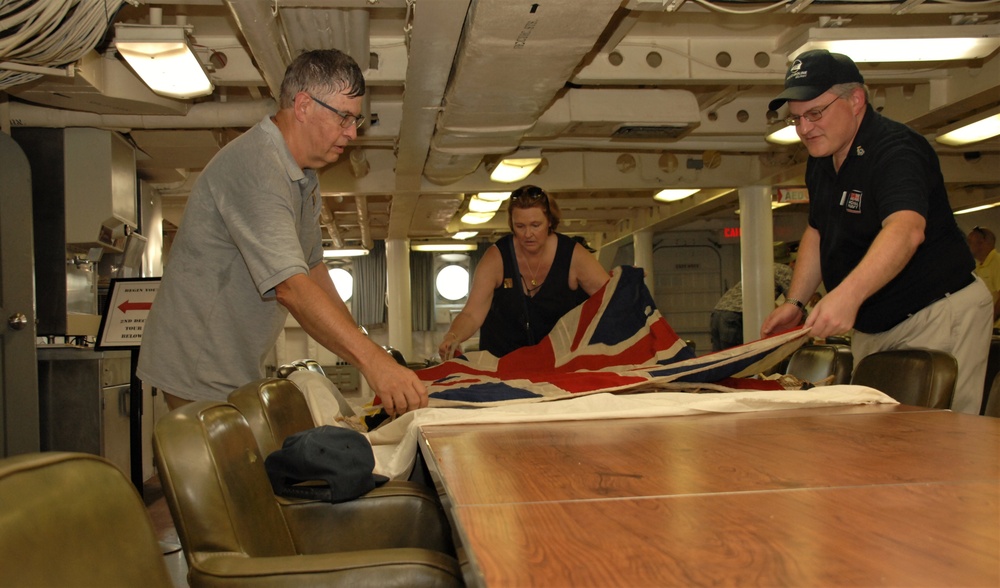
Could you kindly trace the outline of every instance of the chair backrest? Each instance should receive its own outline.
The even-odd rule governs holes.
[[[97,456],[78,453],[46,452],[21,455],[0,460],[0,551],[3,561],[0,565],[0,586],[137,586],[168,587],[172,584],[152,522],[142,500],[129,480],[117,467]]]
[[[994,378],[991,385],[989,397],[983,410],[983,415],[988,416],[996,417],[1000,418],[1000,372]]]
[[[263,458],[247,421],[235,406],[222,402],[198,401],[171,411],[157,421],[154,431],[154,454],[165,497],[190,568],[214,554],[244,554],[248,557],[294,555],[296,551],[265,470]]]
[[[981,413],[985,415],[987,407],[989,406],[989,400],[994,394],[994,387],[993,385],[997,375],[1000,374],[1000,337],[994,335],[991,339],[987,362],[986,376],[984,380],[984,384],[983,397],[981,407]]]
[[[326,373],[322,366],[315,360],[311,359],[299,359],[283,365],[279,366],[276,371],[276,375],[281,378],[285,378],[294,371],[301,370],[311,371],[326,376]]]
[[[393,347],[389,346],[382,346],[386,351],[398,364],[402,366],[407,367],[407,362],[401,352]]]
[[[849,347],[842,345],[818,344],[816,345],[806,345],[798,349],[790,356],[788,364],[785,370],[785,374],[793,375],[802,380],[813,383],[823,382],[832,376],[832,380],[825,383],[832,384],[846,384],[850,382],[853,366],[853,356]]]
[[[266,456],[280,448],[288,436],[316,426],[305,397],[293,381],[281,378],[265,378],[245,385],[232,392],[227,400],[239,409],[248,422],[262,455]]]
[[[856,367],[851,383],[875,388],[904,404],[943,409],[950,408],[955,388],[957,373],[957,363],[954,357],[944,351],[920,349],[905,349],[876,352],[861,359]]]

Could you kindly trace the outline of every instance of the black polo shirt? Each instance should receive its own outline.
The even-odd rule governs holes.
[[[925,239],[900,273],[860,306],[855,325],[856,330],[867,333],[886,331],[935,301],[970,284],[975,263],[965,239],[952,214],[937,156],[926,139],[905,125],[881,116],[869,105],[850,151],[839,172],[835,172],[832,157],[810,158],[807,164],[806,181],[810,196],[809,224],[819,232],[823,282],[828,290],[836,288],[861,260],[879,232],[885,217],[902,210],[914,210],[926,218]]]

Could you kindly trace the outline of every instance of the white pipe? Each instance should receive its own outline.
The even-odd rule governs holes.
[[[633,234],[634,252],[634,262],[636,266],[644,269],[644,281],[651,295],[655,298],[655,270],[654,266],[652,238],[653,234],[651,230],[642,230]]]
[[[16,102],[10,102],[10,119],[12,127],[40,127],[53,128],[86,127],[110,129],[206,129],[226,127],[250,127],[275,110],[274,100],[267,99],[258,101],[220,103],[212,102],[199,103],[192,106],[186,115],[111,115],[55,109]]]
[[[40,74],[48,76],[71,77],[75,76],[75,69],[73,64],[68,65],[64,68],[56,68],[26,65],[12,62],[0,62],[0,69],[19,72]]]
[[[413,361],[412,334],[412,320],[409,252],[409,241],[405,239],[386,239],[387,285],[387,306],[388,343],[399,351],[409,361]]]
[[[744,343],[754,341],[760,338],[760,331],[764,320],[774,307],[773,222],[771,209],[770,186],[747,186],[739,189],[741,244],[741,262],[743,305],[743,331]]]
[[[355,203],[358,216],[358,222],[361,233],[361,239],[363,247],[370,250],[373,246],[373,238],[371,234],[370,224],[366,198],[363,196],[355,196]]]

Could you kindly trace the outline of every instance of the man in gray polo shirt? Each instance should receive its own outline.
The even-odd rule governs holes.
[[[145,325],[137,373],[140,378],[163,391],[171,408],[196,399],[225,400],[232,390],[264,375],[263,362],[282,330],[289,312],[313,339],[359,368],[392,417],[427,405],[427,391],[414,374],[361,333],[336,290],[323,263],[319,217],[322,204],[315,170],[337,161],[363,121],[360,111],[366,83],[355,60],[334,49],[304,52],[289,65],[280,89],[279,110],[224,147],[201,173],[190,196],[156,298]]]

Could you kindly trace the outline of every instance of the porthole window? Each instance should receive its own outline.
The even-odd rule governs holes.
[[[469,273],[467,269],[459,265],[447,265],[438,271],[435,281],[436,288],[439,295],[450,301],[456,301],[464,299],[469,294]]]
[[[352,274],[343,268],[334,268],[329,270],[329,274],[337,290],[344,302],[347,302],[353,296],[353,286],[354,280]]]

